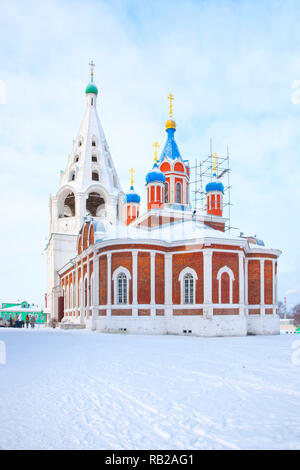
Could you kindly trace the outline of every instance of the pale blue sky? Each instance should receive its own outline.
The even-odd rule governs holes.
[[[215,152],[222,154],[230,147],[232,174],[232,224],[246,234],[256,234],[268,244],[283,251],[279,266],[279,292],[281,299],[286,291],[295,291],[287,297],[291,304],[300,301],[299,192],[300,162],[299,153],[300,131],[300,105],[292,102],[292,83],[300,78],[300,1],[138,1],[0,1],[0,78],[7,84],[7,102],[0,106],[0,122],[1,246],[0,300],[14,300],[20,298],[41,303],[45,289],[46,260],[43,251],[49,227],[49,194],[58,190],[59,170],[64,168],[84,112],[84,91],[88,78],[88,62],[92,57],[96,63],[95,80],[99,88],[98,110],[123,188],[127,190],[129,183],[128,169],[132,164],[136,170],[136,187],[145,202],[144,176],[154,161],[152,144],[156,139],[163,146],[165,139],[164,125],[168,109],[167,95],[171,92],[175,95],[174,113],[177,124],[176,139],[184,159],[204,158],[209,152],[209,138],[213,138]]]

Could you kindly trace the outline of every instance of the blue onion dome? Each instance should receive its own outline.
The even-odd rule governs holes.
[[[129,192],[125,195],[124,202],[127,203],[135,203],[139,204],[140,202],[140,197],[135,191],[133,187],[134,186],[131,186]]]
[[[211,182],[206,185],[206,192],[220,191],[220,192],[224,193],[224,187],[222,183],[223,182],[218,182],[215,177],[214,181]]]
[[[98,95],[98,89],[96,85],[92,82],[88,84],[85,91],[86,94],[91,93]]]
[[[165,183],[165,176],[160,170],[157,163],[155,163],[152,169],[146,176],[146,182],[147,184],[153,182],[160,182]]]

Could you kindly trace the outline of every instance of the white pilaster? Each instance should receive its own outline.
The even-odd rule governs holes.
[[[107,253],[107,316],[111,316],[111,285],[112,281],[111,268],[111,253]]]
[[[83,260],[81,260],[81,282],[80,301],[80,323],[84,323],[84,273],[83,264]]]
[[[276,285],[277,283],[275,269],[275,260],[272,260],[272,298],[273,310],[273,314],[276,314],[276,302],[277,304],[276,297]]]
[[[239,252],[239,302],[240,306],[239,311],[240,315],[244,315],[245,311],[245,292],[244,287],[245,289],[244,274],[244,254],[241,252]]]
[[[260,306],[261,314],[263,315],[265,314],[264,299],[264,290],[265,292],[264,285],[264,259],[261,259],[260,262]]]
[[[203,278],[204,300],[204,307],[203,316],[206,318],[212,318],[213,314],[212,297],[212,249],[205,249],[203,252]]]
[[[93,288],[92,295],[92,329],[95,330],[96,328],[96,319],[98,315],[99,301],[99,257],[95,254],[94,253],[93,266],[93,279],[92,290]]]
[[[172,316],[173,312],[172,305],[172,283],[173,279],[172,270],[172,254],[166,252],[165,257],[165,307],[166,305],[165,314],[167,316]]]
[[[138,251],[133,249],[132,254],[132,297],[133,295],[132,302],[132,316],[136,317],[138,314],[137,306],[138,302],[137,293],[137,276],[138,278],[137,271]]]
[[[154,316],[155,316],[155,273],[155,257],[156,253],[155,252],[151,252],[150,256],[151,256],[151,280],[151,292],[150,303],[153,307],[151,309],[151,315]]]
[[[79,308],[78,295],[78,263],[76,263],[75,270],[75,304],[76,320],[78,317],[78,312]]]
[[[90,259],[88,254],[87,259],[87,303],[86,312],[86,316],[88,319],[90,312],[91,301],[90,294]]]

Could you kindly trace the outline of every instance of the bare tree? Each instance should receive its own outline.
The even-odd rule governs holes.
[[[294,319],[294,323],[297,328],[300,324],[300,304],[296,304],[292,309],[292,316]]]

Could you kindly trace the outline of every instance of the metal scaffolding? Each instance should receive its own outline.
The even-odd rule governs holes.
[[[231,218],[230,175],[231,172],[230,165],[229,151],[227,147],[227,153],[226,157],[217,155],[216,158],[211,149],[211,152],[209,156],[203,160],[195,159],[195,165],[190,167],[190,189],[192,197],[191,198],[194,210],[201,214],[207,214],[207,201],[205,188],[207,183],[211,182],[213,180],[214,168],[215,165],[216,171],[217,179],[221,180],[224,186],[223,207],[223,217],[227,219],[225,231],[226,229],[230,232],[231,228]]]

